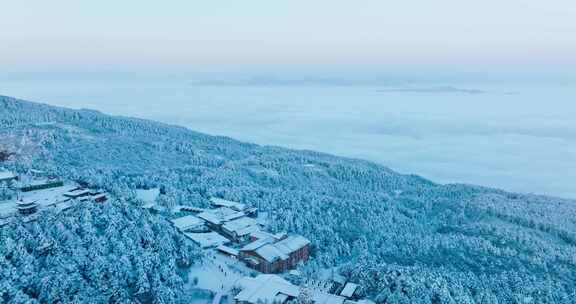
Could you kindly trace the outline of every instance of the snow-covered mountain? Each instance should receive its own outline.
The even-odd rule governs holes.
[[[205,135],[184,128],[138,119],[108,116],[95,111],[65,109],[0,96],[0,138],[18,139],[12,146],[25,154],[24,161],[10,164],[12,170],[39,169],[105,189],[123,200],[105,206],[79,209],[40,222],[34,230],[16,224],[0,230],[0,290],[6,290],[3,300],[12,300],[14,296],[48,302],[57,295],[61,301],[81,301],[96,295],[120,301],[128,300],[133,293],[125,282],[131,279],[167,302],[182,301],[182,290],[177,268],[194,260],[195,249],[186,247],[166,223],[142,211],[129,208],[136,188],[161,188],[160,204],[170,207],[177,205],[207,206],[209,197],[216,196],[249,204],[267,213],[272,230],[299,233],[310,239],[313,245],[313,259],[304,269],[309,273],[338,265],[343,274],[362,284],[365,294],[382,303],[573,303],[576,296],[576,201],[542,196],[510,193],[495,189],[459,184],[440,185],[414,175],[403,175],[371,162],[337,157],[312,151],[300,151],[244,143],[228,138]],[[53,255],[40,255],[30,249],[44,236],[60,244]],[[144,278],[124,278],[132,269]],[[119,264],[128,265],[117,272],[109,269]],[[145,248],[136,245],[143,240],[152,245]],[[87,267],[88,261],[95,261],[96,266]],[[55,284],[64,279],[68,284]]]

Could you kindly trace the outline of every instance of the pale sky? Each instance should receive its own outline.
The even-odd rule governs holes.
[[[111,0],[89,1],[68,0],[36,1],[3,1],[0,22],[0,69],[5,72],[26,72],[77,69],[125,68],[162,69],[203,69],[281,66],[288,67],[331,66],[346,67],[373,66],[399,68],[414,66],[469,66],[489,69],[501,67],[569,70],[576,67],[576,6],[573,0],[488,0],[480,1],[456,0],[350,1],[328,0],[298,0],[282,1],[260,0],[225,1],[124,1]]]
[[[75,108],[91,108],[111,114],[133,116],[182,125],[198,131],[229,136],[251,142],[317,150],[373,160],[405,173],[416,173],[440,182],[455,181],[480,184],[517,191],[527,191],[574,197],[576,138],[575,114],[576,78],[576,0],[230,0],[182,1],[114,0],[0,0],[0,94]],[[270,75],[290,80],[321,78],[367,80],[362,87],[281,87],[203,87],[190,85],[196,80],[232,80]],[[382,85],[410,85],[412,91],[383,90]],[[479,89],[483,94],[466,94]]]

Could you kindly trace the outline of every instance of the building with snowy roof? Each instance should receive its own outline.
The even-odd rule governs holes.
[[[256,217],[258,214],[258,208],[254,207],[250,207],[246,204],[233,201],[227,200],[221,198],[211,197],[210,200],[212,206],[218,208],[227,208],[240,212],[244,212],[245,215],[251,217]]]
[[[235,258],[238,258],[239,254],[239,250],[223,245],[220,245],[215,249],[219,252],[227,256]]]
[[[236,211],[229,208],[223,207],[224,208],[213,209],[207,210],[198,214],[197,216],[202,219],[205,220],[208,225],[219,226],[226,222],[246,216],[243,212]]]
[[[286,271],[294,268],[298,263],[308,261],[310,252],[310,241],[302,236],[296,235],[287,236],[283,235],[281,239],[275,238],[270,238],[260,239],[246,245],[240,250],[240,256],[246,263],[250,267],[264,273],[277,273]]]
[[[231,224],[225,232],[223,225],[245,217],[245,213],[234,210],[226,207],[222,207],[222,208],[206,210],[196,215],[197,217],[205,221],[206,226],[212,230],[226,236],[231,240],[237,241],[239,239],[237,237],[238,233],[245,234],[249,234],[251,230],[246,232],[242,231],[236,231],[242,229],[237,227],[242,226],[245,228],[245,224],[240,225],[247,222],[241,221],[236,224]]]
[[[250,239],[250,234],[260,231],[260,227],[257,221],[251,218],[247,217],[242,217],[224,223],[221,227],[221,232],[227,237],[236,242],[240,242],[245,241]]]
[[[205,211],[205,209],[197,207],[184,205],[177,205],[173,207],[172,208],[172,213],[183,212],[189,212],[197,214]]]
[[[192,215],[188,215],[188,216],[181,217],[174,219],[170,220],[174,226],[178,229],[183,232],[188,231],[196,231],[203,230],[204,224],[202,220],[197,217]]]
[[[63,196],[74,199],[81,198],[79,197],[91,196],[92,194],[92,190],[87,189],[83,188],[78,188],[69,191],[65,193],[63,193]]]
[[[270,274],[261,274],[254,278],[248,277],[242,278],[238,283],[238,287],[242,290],[234,298],[237,304],[246,304],[277,303],[282,304],[300,297],[302,292],[301,288],[276,275]],[[344,304],[346,300],[344,297],[327,293],[317,289],[310,289],[310,299],[313,304]]]
[[[246,205],[242,203],[226,200],[221,198],[211,197],[210,200],[211,204],[215,207],[219,208],[224,207],[232,209],[236,211],[243,211],[246,209]]]
[[[32,201],[18,201],[16,207],[19,213],[23,215],[29,215],[35,213],[38,209],[38,205],[36,202]]]
[[[243,304],[274,303],[282,304],[298,297],[300,293],[300,289],[279,276],[267,274],[261,274],[254,278],[248,277],[242,278],[238,283],[241,290],[234,298],[236,303]]]

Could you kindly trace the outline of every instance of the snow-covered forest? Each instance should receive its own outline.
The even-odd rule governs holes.
[[[186,242],[181,234],[174,232],[170,224],[159,218],[150,216],[145,212],[125,201],[113,201],[105,205],[85,203],[77,205],[73,208],[64,212],[49,214],[45,211],[37,220],[26,225],[16,223],[0,228],[0,287],[2,299],[12,303],[94,303],[127,302],[136,295],[149,292],[155,297],[167,303],[174,302],[180,299],[182,286],[185,278],[179,270],[189,266],[199,259],[199,249]]]
[[[338,265],[344,274],[363,286],[363,293],[381,303],[573,303],[576,298],[576,201],[506,192],[500,190],[461,184],[440,185],[414,175],[403,175],[371,162],[337,157],[321,153],[247,144],[223,137],[209,136],[178,127],[137,119],[108,116],[95,111],[64,109],[0,96],[0,138],[21,139],[12,146],[19,149],[6,166],[13,170],[41,169],[65,178],[84,182],[103,188],[122,199],[102,206],[76,207],[66,212],[49,216],[27,229],[17,223],[0,229],[0,289],[4,300],[36,299],[42,303],[83,301],[88,298],[125,301],[140,287],[172,303],[182,298],[182,280],[177,271],[198,259],[198,250],[183,243],[182,238],[163,220],[134,207],[134,189],[157,187],[161,189],[160,204],[169,207],[177,205],[207,206],[209,197],[216,196],[253,205],[268,214],[272,230],[299,233],[310,239],[313,245],[313,258],[304,270],[310,272]]]

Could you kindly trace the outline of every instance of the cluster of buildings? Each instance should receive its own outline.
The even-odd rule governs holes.
[[[173,225],[188,237],[204,248],[214,248],[221,253],[244,262],[248,267],[263,273],[278,273],[285,272],[296,267],[298,263],[305,262],[309,259],[310,251],[310,241],[302,236],[283,233],[274,234],[264,231],[264,227],[258,219],[258,210],[241,203],[215,198],[211,199],[212,208],[204,210],[193,209],[192,214],[171,220]]]
[[[371,301],[357,297],[358,284],[337,280],[324,285],[302,281],[297,271],[293,270],[300,263],[306,262],[310,255],[310,241],[301,235],[279,233],[275,234],[265,231],[264,226],[258,219],[258,209],[240,203],[212,197],[210,210],[187,206],[178,206],[176,211],[189,213],[188,215],[172,219],[172,224],[182,233],[203,248],[212,248],[220,253],[242,262],[248,267],[261,273],[255,277],[243,277],[236,283],[240,291],[234,298],[236,304],[252,304],[271,303],[282,304],[305,297],[310,304],[375,304]],[[39,210],[53,208],[57,210],[65,210],[79,202],[92,202],[101,203],[107,201],[107,193],[83,187],[75,183],[66,183],[59,179],[36,171],[29,175],[20,176],[0,168],[0,227],[10,223],[14,218],[19,217],[26,221],[36,220]],[[145,203],[143,207],[154,211],[155,206],[153,202],[158,194],[157,189],[141,190],[137,195]],[[284,278],[276,274],[283,273]]]
[[[0,199],[0,226],[6,225],[17,217],[21,217],[25,221],[31,221],[36,219],[36,215],[40,209],[54,209],[59,211],[68,209],[76,202],[90,201],[100,203],[107,201],[107,194],[101,191],[85,188],[75,183],[65,183],[61,180],[55,177],[47,175],[39,171],[34,171],[27,175],[20,176],[5,170],[0,170],[0,189],[3,195]]]
[[[270,303],[283,304],[289,301],[293,300],[306,298],[305,302],[317,304],[374,304],[371,300],[361,299],[357,296],[358,285],[351,283],[346,283],[339,289],[332,293],[316,288],[308,286],[298,286],[277,275],[271,274],[262,274],[255,277],[246,277],[241,279],[237,284],[241,291],[233,298],[237,304],[249,304]]]
[[[371,301],[358,296],[359,286],[334,273],[323,280],[314,280],[301,276],[295,268],[300,263],[306,262],[310,255],[310,241],[301,235],[267,232],[258,219],[258,210],[239,203],[212,197],[211,202],[212,208],[206,209],[178,206],[176,211],[186,211],[191,214],[173,219],[172,223],[185,235],[204,248],[212,248],[221,254],[232,258],[244,264],[249,268],[261,273],[255,277],[239,277],[234,286],[240,291],[233,297],[236,304],[257,304],[268,303],[283,304],[307,298],[305,302],[313,304],[375,304]],[[220,303],[220,296],[224,293],[219,292],[212,303]]]

